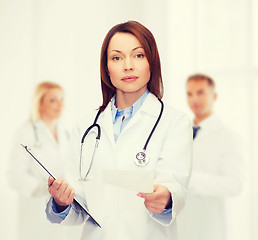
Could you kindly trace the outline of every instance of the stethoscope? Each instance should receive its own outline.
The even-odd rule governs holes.
[[[36,126],[34,122],[31,122],[33,128],[34,136],[34,140],[35,138],[34,142],[33,147],[38,148],[42,147],[41,146],[41,142],[40,142]]]
[[[90,171],[92,165],[96,150],[98,147],[101,135],[101,128],[97,121],[102,111],[100,108],[96,115],[95,119],[92,125],[88,127],[83,136],[81,140],[80,157],[80,165],[79,167],[80,179],[78,180],[85,181]],[[93,152],[90,164],[88,170],[84,176],[83,178],[82,173],[82,152],[83,148],[84,140],[87,135],[95,126],[97,129],[97,133],[94,151]],[[149,162],[150,160],[149,156],[146,155],[146,150],[149,142],[159,122],[162,115],[164,106],[163,102],[159,99],[157,100],[159,100],[161,104],[161,108],[160,113],[148,137],[142,150],[136,154],[136,159],[135,157],[134,162],[137,166],[142,167],[146,166]]]

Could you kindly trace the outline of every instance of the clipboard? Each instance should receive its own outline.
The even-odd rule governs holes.
[[[100,224],[95,220],[89,212],[87,208],[87,206],[85,202],[83,200],[79,195],[75,194],[74,198],[73,202],[74,201],[81,206],[81,207],[92,220],[97,226],[101,228]],[[54,178],[55,181],[56,179],[48,170],[29,150],[28,147],[22,144],[21,145],[30,155],[48,174],[53,178]]]

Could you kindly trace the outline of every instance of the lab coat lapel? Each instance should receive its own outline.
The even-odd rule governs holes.
[[[104,111],[100,116],[99,119],[99,123],[102,130],[106,135],[114,148],[115,145],[114,136],[113,124],[112,119],[111,106],[111,102],[109,102],[109,103]]]
[[[140,121],[143,116],[143,114],[147,114],[157,118],[160,112],[160,104],[156,97],[153,94],[149,93],[140,109],[138,111],[125,127],[122,132],[121,134],[129,129],[133,126]],[[113,147],[115,147],[114,132],[112,119],[111,106],[111,102],[109,102],[109,103],[104,111],[100,116],[99,119],[99,123],[102,129],[105,133],[110,141]]]
[[[123,131],[124,132],[131,128],[134,125],[139,121],[140,121],[143,115],[141,114],[146,114],[150,115],[154,117],[158,117],[160,110],[160,104],[157,100],[157,99],[153,94],[149,93],[140,109],[138,111],[134,116],[128,123],[125,127]]]
[[[211,116],[199,123],[201,128],[197,134],[197,136],[194,141],[200,141],[204,138],[208,136],[206,135],[211,135],[215,133],[219,130],[219,126],[217,124],[217,118],[213,115],[211,115]]]
[[[58,142],[57,142],[52,134],[48,128],[44,123],[43,121],[39,120],[39,121],[35,123],[36,128],[40,129],[41,128],[42,128],[46,135],[50,142],[51,140],[52,144],[56,146],[57,148],[58,146]],[[59,138],[59,135],[58,136]]]

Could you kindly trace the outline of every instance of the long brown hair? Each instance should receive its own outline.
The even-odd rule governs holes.
[[[147,86],[149,91],[154,94],[157,98],[161,99],[163,96],[163,86],[161,72],[160,60],[158,50],[155,39],[151,32],[145,27],[141,24],[135,21],[127,21],[129,22],[122,23],[114,26],[107,34],[103,42],[101,50],[100,72],[101,76],[101,84],[103,100],[102,106],[99,109],[104,110],[107,105],[116,92],[116,89],[111,82],[108,72],[107,63],[107,51],[111,38],[117,33],[129,33],[133,35],[138,39],[144,50],[150,67],[151,76]]]

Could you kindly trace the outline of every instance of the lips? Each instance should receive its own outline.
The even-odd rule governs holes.
[[[138,79],[138,78],[139,77],[135,76],[131,75],[133,76],[127,76],[121,79],[123,81],[128,82],[132,82]]]
[[[198,105],[192,105],[192,108],[195,109],[199,109],[201,107]]]

